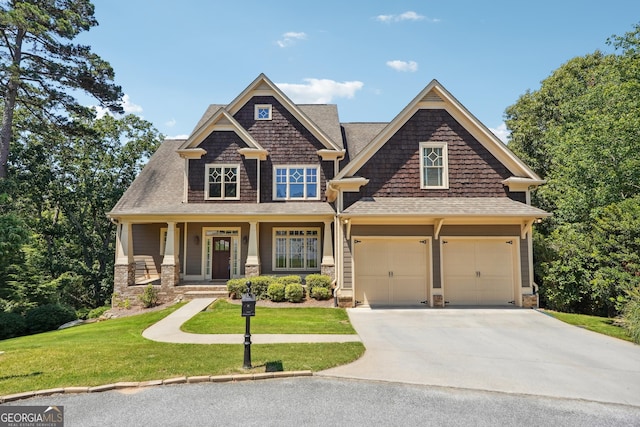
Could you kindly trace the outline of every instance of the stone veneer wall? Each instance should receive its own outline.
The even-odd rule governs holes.
[[[538,308],[538,295],[536,294],[534,295],[523,295],[522,298],[522,307],[525,308]]]

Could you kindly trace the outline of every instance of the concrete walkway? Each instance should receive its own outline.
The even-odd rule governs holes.
[[[184,306],[152,326],[143,331],[143,337],[154,341],[170,343],[203,344],[244,344],[244,334],[199,334],[187,333],[180,330],[181,325],[205,309],[214,302],[217,298],[198,298],[192,300]],[[357,342],[361,341],[358,335],[302,334],[251,334],[251,344],[309,343],[348,342]],[[240,308],[237,315],[240,316]]]

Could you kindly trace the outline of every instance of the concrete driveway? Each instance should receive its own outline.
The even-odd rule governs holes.
[[[324,371],[319,375],[420,384],[579,399],[640,406],[640,346],[568,325],[535,310],[517,309],[376,309],[356,308],[348,311],[351,320],[367,349],[365,355],[354,363]]]

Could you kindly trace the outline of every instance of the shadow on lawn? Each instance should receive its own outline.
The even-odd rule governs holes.
[[[43,372],[31,372],[33,373],[4,376],[0,376],[0,381],[11,379],[33,377],[38,376],[43,374]]]
[[[282,361],[269,361],[271,362],[266,362],[265,367],[265,372],[280,372],[284,371],[283,365]]]

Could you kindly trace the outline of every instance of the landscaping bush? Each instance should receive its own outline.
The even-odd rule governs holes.
[[[317,287],[312,288],[311,293],[310,292],[311,297],[317,300],[327,300],[331,298],[332,294],[331,290],[323,287],[315,286]]]
[[[302,285],[298,283],[291,283],[285,286],[285,299],[290,302],[297,303],[301,302],[304,297],[304,290]]]
[[[330,276],[321,274],[310,274],[305,277],[305,283],[310,294],[314,288],[318,287],[328,289],[330,290],[332,285],[332,280]]]
[[[25,334],[27,329],[25,320],[22,316],[16,313],[0,312],[0,340],[15,337],[20,336]]]
[[[138,297],[142,304],[144,308],[149,308],[157,305],[158,301],[158,291],[152,284],[148,284],[145,288],[142,294]]]
[[[246,293],[246,285],[247,279],[243,278],[237,279],[231,279],[227,281],[227,288],[229,296],[233,299],[240,299],[243,293]]]
[[[625,322],[625,326],[630,336],[635,343],[640,344],[640,288],[628,293],[628,301],[625,306],[623,311],[623,315]]]
[[[276,278],[272,276],[255,276],[245,279],[245,281],[250,280],[252,285],[252,292],[255,296],[256,300],[268,299],[267,293],[269,285],[275,282]]]
[[[103,307],[98,307],[89,311],[88,315],[87,316],[88,319],[92,319],[101,317],[101,316],[112,307],[108,306],[101,306]]]
[[[285,285],[285,286],[289,284],[294,283],[302,284],[302,278],[298,275],[291,275],[287,276],[277,277],[277,281]]]
[[[77,319],[75,311],[69,307],[56,304],[49,304],[34,308],[28,311],[25,316],[25,320],[27,327],[27,331],[30,333],[38,333],[57,329],[60,326],[66,323]]]
[[[255,277],[231,279],[227,282],[227,289],[230,297],[234,299],[240,299],[247,290],[246,285],[247,281],[251,281],[252,292],[258,300],[269,298],[267,292],[270,284],[274,283],[276,277],[270,276],[253,276]]]
[[[267,291],[267,294],[270,300],[274,302],[281,302],[285,300],[285,285],[279,282],[275,282],[270,284]]]

